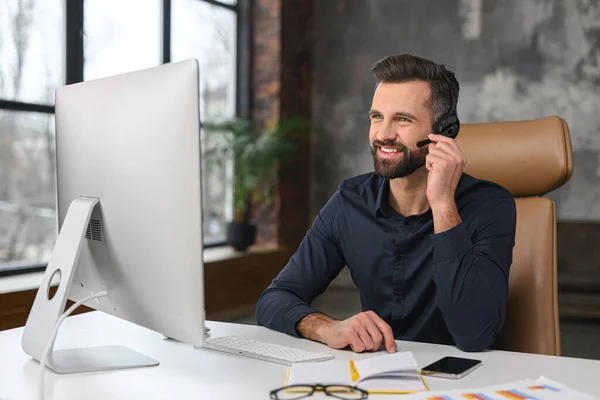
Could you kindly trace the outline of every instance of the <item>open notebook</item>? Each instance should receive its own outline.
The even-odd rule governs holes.
[[[330,385],[334,384],[355,386],[371,393],[388,393],[392,394],[411,393],[428,390],[418,370],[418,365],[411,352],[397,352],[397,353],[375,356],[358,361],[351,361],[347,362],[335,360],[316,363],[296,363],[289,369],[286,385],[312,384]]]

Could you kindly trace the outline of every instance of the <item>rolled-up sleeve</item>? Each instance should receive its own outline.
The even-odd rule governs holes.
[[[328,285],[340,272],[345,265],[344,258],[339,245],[338,234],[338,216],[341,211],[340,193],[336,192],[321,210],[310,227],[297,250],[283,269],[259,298],[256,307],[256,317],[258,324],[273,329],[297,336],[296,324],[304,317],[316,311],[310,305],[317,296],[324,292]]]
[[[433,256],[435,264],[434,281],[436,285],[436,302],[442,313],[445,322],[457,346],[464,351],[481,351],[491,346],[502,329],[505,319],[509,271],[512,260],[516,228],[516,207],[513,197],[503,197],[482,207],[476,230],[470,235],[463,222],[448,230],[431,236],[433,244]]]

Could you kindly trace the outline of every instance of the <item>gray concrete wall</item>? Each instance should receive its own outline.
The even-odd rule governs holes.
[[[342,179],[372,170],[372,162],[368,147],[368,113],[373,91],[373,80],[370,70],[372,64],[386,55],[410,52],[450,65],[456,70],[461,87],[458,112],[462,122],[478,122],[531,119],[556,114],[565,118],[571,129],[574,154],[575,171],[570,183],[550,195],[557,202],[559,217],[563,220],[600,221],[600,0],[319,0],[316,4],[316,43],[314,63],[314,114],[317,120],[331,135],[326,141],[318,143],[313,152],[313,170],[312,205],[314,214],[324,205]]]

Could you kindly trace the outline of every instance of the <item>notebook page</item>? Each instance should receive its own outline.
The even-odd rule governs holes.
[[[418,365],[411,352],[398,352],[391,354],[386,354],[372,357],[355,362],[355,364],[360,376],[360,380],[379,375],[389,374],[394,372],[411,371],[417,371]]]
[[[303,363],[294,363],[290,369],[289,379],[287,385],[302,384],[340,384],[347,385],[351,384],[350,377],[350,369],[347,361],[323,361],[325,362]]]
[[[369,378],[365,380],[362,380],[356,385],[360,388],[371,392],[384,391],[413,392],[422,391],[426,391],[427,389],[416,372],[412,373],[400,374],[392,376],[391,375],[380,377]]]

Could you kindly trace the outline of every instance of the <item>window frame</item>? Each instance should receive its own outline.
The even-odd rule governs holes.
[[[192,0],[202,2],[230,10],[236,13],[236,103],[235,107],[236,115],[242,117],[249,117],[251,109],[252,29],[252,0],[238,0],[235,5],[222,3],[217,0]],[[64,0],[65,48],[64,84],[71,84],[83,81],[84,62],[84,0]],[[162,0],[162,51],[161,60],[163,64],[171,61],[171,14],[172,0]],[[55,114],[55,106],[50,104],[34,103],[9,100],[0,98],[0,110],[21,111],[49,114]],[[44,271],[47,267],[47,263],[34,263],[14,267],[0,268],[0,277]],[[207,248],[225,245],[225,241],[210,241],[204,243],[203,247]]]

